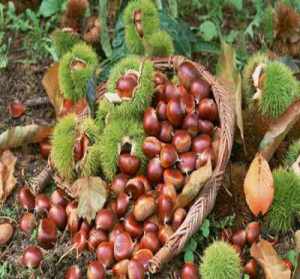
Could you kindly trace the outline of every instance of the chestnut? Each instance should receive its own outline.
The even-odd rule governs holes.
[[[116,234],[117,236],[120,232],[124,232],[125,230],[124,226],[122,226],[124,225],[119,223],[115,225],[113,229],[109,234],[109,241],[114,242],[115,240]]]
[[[113,228],[115,221],[115,216],[112,210],[108,209],[102,209],[97,212],[95,221],[96,229],[100,229],[105,231],[109,231]]]
[[[127,101],[133,98],[134,94],[134,90],[137,85],[137,80],[138,80],[137,76],[130,76],[125,75],[118,80],[116,84],[116,92],[121,99]]]
[[[186,174],[187,174],[195,170],[196,166],[196,161],[197,157],[195,152],[186,152],[179,155],[179,161],[177,164],[177,166],[180,170],[182,172]]]
[[[144,231],[145,233],[149,232],[158,233],[159,229],[158,225],[150,220],[148,220],[144,222]]]
[[[161,194],[160,195],[158,199],[158,212],[160,221],[164,224],[168,223],[171,221],[173,214],[174,204],[173,200],[169,196]]]
[[[145,138],[142,148],[143,152],[147,157],[151,159],[152,158],[160,154],[161,148],[161,144],[159,140],[155,137],[149,137]]]
[[[175,85],[170,82],[167,82],[165,86],[165,98],[167,102],[171,100],[171,99],[178,98],[180,95],[179,91]]]
[[[168,168],[175,164],[178,159],[178,155],[176,149],[173,145],[169,144],[165,144],[161,149],[160,156],[160,163],[163,168]]]
[[[126,232],[121,232],[116,236],[114,244],[114,256],[117,262],[118,261],[125,259],[130,258],[132,254],[134,246],[134,244],[130,235]]]
[[[104,231],[100,230],[101,229],[92,228],[89,233],[88,242],[88,247],[90,251],[94,251],[100,243],[104,242],[108,240],[108,238]]]
[[[165,225],[161,227],[159,231],[158,237],[161,243],[164,245],[172,235],[174,232],[171,226],[167,225]]]
[[[159,134],[161,127],[160,123],[157,116],[155,109],[151,107],[148,107],[144,113],[143,126],[146,133],[147,134],[150,136],[156,136]]]
[[[174,185],[177,190],[181,189],[182,188],[184,184],[185,178],[181,171],[177,169],[171,168],[167,168],[169,169],[165,169],[163,175],[165,185],[166,184],[170,184]]]
[[[114,277],[113,278],[127,279],[128,268],[129,260],[127,259],[125,259],[118,262],[114,265],[112,269],[112,273]]]
[[[167,104],[163,101],[159,101],[156,107],[156,111],[158,119],[161,121],[163,121],[167,119],[167,114],[166,116],[167,110]]]
[[[191,135],[186,131],[184,130],[177,130],[174,135],[172,141],[172,143],[175,147],[178,153],[188,152],[191,147],[192,141]]]
[[[192,140],[192,151],[197,153],[201,153],[202,152],[206,149],[210,147],[211,147],[211,137],[205,134],[203,134],[196,137]]]
[[[236,245],[241,248],[243,248],[246,243],[246,231],[241,229],[241,230],[236,231],[233,235],[231,241],[234,245]]]
[[[4,223],[0,224],[0,246],[5,245],[10,241],[13,235],[14,231],[14,230],[13,226],[9,223]]]
[[[197,154],[196,166],[196,170],[197,169],[205,165],[209,159],[211,159],[213,164],[214,157],[212,148],[208,148],[206,149],[202,152]]]
[[[38,268],[43,258],[43,255],[39,247],[35,246],[28,246],[24,251],[21,260],[23,264],[24,265],[29,268]]]
[[[200,78],[192,82],[190,90],[190,92],[193,96],[195,99],[198,104],[202,99],[207,98],[211,95],[210,94],[211,89],[209,83],[204,80]]]
[[[130,213],[124,220],[124,227],[126,231],[127,232],[131,235],[130,236],[134,238],[139,237],[143,234],[143,225],[138,222],[137,221],[134,216],[133,213]]]
[[[200,77],[200,75],[198,71],[194,65],[190,62],[186,61],[186,62],[181,63],[177,70],[177,75],[181,84],[186,88],[186,90],[190,91],[191,86],[194,80],[201,78]]]
[[[168,79],[162,72],[156,71],[158,72],[155,72],[154,78],[154,82],[156,86],[159,85],[164,84],[169,81],[168,80]]]
[[[41,220],[38,228],[37,237],[38,242],[42,248],[49,249],[53,247],[57,239],[57,228],[55,223],[52,219],[48,218],[45,218]]]
[[[144,221],[146,219],[152,215],[155,211],[156,209],[156,205],[154,197],[150,194],[147,194],[140,197],[139,197],[134,206],[133,210],[133,214],[136,220],[140,222]]]
[[[120,167],[121,172],[130,176],[134,176],[137,172],[139,170],[140,164],[140,160],[134,155],[128,154],[124,153],[126,154],[122,154],[119,156],[118,165],[119,169]]]
[[[129,179],[129,176],[126,175],[121,173],[121,174],[116,175],[116,176],[113,180],[111,185],[111,189],[114,193],[119,194],[119,193],[124,191],[126,184]]]
[[[138,261],[133,259],[129,261],[128,266],[128,279],[144,279],[145,277],[145,271],[143,265]]]
[[[48,196],[44,194],[38,194],[35,198],[35,211],[38,213],[44,212],[48,212],[51,206],[51,204],[50,200]]]
[[[65,273],[64,278],[65,279],[81,279],[82,277],[81,278],[81,273],[80,269],[78,265],[73,265],[69,267],[68,268]]]
[[[197,135],[200,130],[199,129],[199,120],[198,115],[195,112],[187,114],[185,118],[184,119],[182,128],[186,130],[193,137]]]
[[[254,259],[250,259],[244,266],[244,273],[249,275],[250,278],[256,278],[257,272],[257,264],[255,260]]]
[[[105,271],[103,265],[98,261],[93,261],[89,262],[87,270],[87,279],[105,279]]]
[[[99,244],[96,249],[96,256],[98,261],[101,262],[104,267],[104,268],[108,268],[112,266],[114,262],[114,244],[113,242],[105,241]]]
[[[43,159],[48,159],[49,155],[51,151],[51,144],[47,141],[42,141],[44,142],[40,142],[39,146],[39,150],[41,155]]]
[[[198,124],[199,132],[203,133],[204,134],[211,135],[213,133],[214,127],[213,123],[211,121],[207,120],[199,119]]]
[[[48,218],[52,219],[55,223],[57,227],[61,230],[64,230],[65,227],[67,222],[67,216],[65,210],[65,208],[60,205],[56,204],[58,205],[53,204],[48,213]]]
[[[161,141],[166,143],[171,142],[173,136],[174,130],[172,125],[168,121],[164,121],[161,123],[161,127],[160,131],[159,136],[158,136]]]
[[[150,260],[153,256],[153,254],[151,250],[147,249],[141,249],[137,251],[136,251],[133,256],[132,259],[137,261],[140,262],[143,266],[146,271],[148,267],[148,264]]]
[[[176,189],[174,185],[169,183],[164,183],[166,184],[161,184],[158,190],[160,195],[163,195],[169,197],[174,203],[176,202],[177,194]]]
[[[187,214],[187,211],[183,208],[177,208],[174,213],[172,223],[172,228],[175,232],[183,222],[184,221]]]
[[[137,177],[130,179],[127,183],[125,187],[125,193],[129,195],[129,197],[133,198],[135,200],[143,194],[145,193],[145,186],[144,181]]]
[[[191,113],[195,111],[195,104],[194,97],[191,95],[186,93],[180,96],[180,102],[183,109],[185,113]]]
[[[253,244],[253,243],[258,241],[260,233],[260,224],[257,222],[252,222],[248,224],[246,228],[246,238],[249,244]]]
[[[181,270],[181,279],[199,279],[199,273],[198,269],[199,269],[197,265],[191,262],[188,262],[184,264]]]
[[[200,101],[198,108],[199,117],[213,122],[214,121],[218,119],[218,109],[216,104],[214,100],[209,98],[205,98]]]
[[[67,225],[68,231],[69,231],[71,235],[73,235],[80,229],[81,221],[76,212],[76,210],[74,210],[68,215],[67,216]]]
[[[161,245],[160,246],[160,241],[159,241],[157,233],[151,232],[146,232],[143,236],[140,241],[140,249],[148,249],[152,251],[154,253],[156,253],[159,249]]]
[[[36,225],[36,221],[35,216],[31,213],[25,213],[22,217],[19,224],[21,230],[27,234],[30,234],[32,232]]]
[[[130,198],[126,193],[122,192],[118,194],[116,202],[116,212],[118,216],[118,217],[122,217],[126,213],[129,206],[129,202]]]
[[[162,180],[163,174],[163,169],[160,163],[160,159],[155,157],[156,158],[151,159],[148,163],[147,168],[147,175],[148,179],[152,182],[158,182]]]
[[[22,207],[23,208],[27,210],[33,210],[35,206],[35,200],[34,196],[28,187],[24,186],[19,190],[18,195],[18,200],[20,204]]]
[[[185,109],[180,100],[181,99],[175,98],[177,99],[172,99],[168,102],[167,107],[167,117],[171,124],[175,126],[175,127],[179,127],[182,125],[185,115]]]
[[[75,233],[75,234],[72,238],[72,240],[73,248],[76,249],[77,253],[77,255],[84,251],[86,249],[87,245],[88,235],[88,231],[84,230],[85,229],[80,229],[79,231]]]
[[[56,189],[51,195],[50,199],[52,204],[56,205],[60,205],[64,207],[67,205],[67,200],[65,199],[63,191],[59,189]]]

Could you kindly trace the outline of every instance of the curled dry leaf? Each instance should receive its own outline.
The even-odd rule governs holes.
[[[249,168],[244,181],[244,190],[246,198],[246,201],[250,209],[255,216],[258,216],[260,213],[265,214],[268,210],[272,203],[274,194],[274,183],[272,173],[267,161],[265,159],[259,152],[252,162]]]
[[[0,158],[0,204],[3,204],[14,188],[16,184],[16,179],[14,176],[15,165],[16,161],[16,157],[8,150],[7,150],[2,153],[2,154]]]
[[[22,103],[18,101],[13,101],[15,102],[10,103],[8,107],[9,114],[14,118],[18,118],[22,116],[25,112],[25,107]]]
[[[54,127],[34,124],[30,125],[22,126],[18,126],[7,130],[1,134],[0,135],[0,150],[1,150],[18,147],[25,144],[32,143],[38,143],[43,141],[47,139],[51,135],[53,128]]]
[[[95,177],[89,176],[91,177],[82,177],[75,181],[72,187],[79,189],[79,201],[77,211],[78,216],[85,218],[89,223],[94,219],[98,210],[102,209],[106,201],[108,195],[107,186],[105,182],[99,177]]]
[[[189,205],[197,196],[202,188],[212,175],[212,169],[211,160],[209,159],[205,165],[201,167],[197,170],[192,173],[187,183],[184,187],[181,193],[177,198],[176,200],[175,209],[178,208],[183,208]]]
[[[284,264],[283,260],[279,257],[277,253],[274,249],[272,245],[272,244],[265,240],[261,239],[258,243],[253,243],[253,244],[250,250],[250,253],[253,258],[256,259],[263,269],[266,277],[266,279],[290,279],[291,277],[291,270]]]

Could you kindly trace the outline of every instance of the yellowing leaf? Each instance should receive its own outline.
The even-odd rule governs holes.
[[[211,160],[209,159],[205,165],[194,171],[191,175],[189,180],[182,190],[181,194],[177,197],[176,201],[175,208],[183,208],[189,205],[197,196],[202,188],[211,176],[212,174],[212,169]]]
[[[274,194],[274,183],[272,173],[268,164],[264,157],[259,153],[258,153],[252,162],[249,168],[244,181],[244,190],[246,198],[246,201],[250,209],[255,216],[259,215],[260,213],[265,214],[268,210],[272,203]]]
[[[290,279],[291,277],[291,271],[284,263],[279,257],[273,247],[268,241],[261,239],[258,243],[254,243],[251,248],[250,251],[251,256],[256,259],[259,264],[260,264],[264,271],[266,279]]]
[[[16,179],[13,174],[15,169],[16,158],[9,150],[5,150],[2,154],[0,158],[0,203],[3,204],[9,195],[10,195],[16,184]]]
[[[108,194],[106,184],[101,178],[97,177],[93,177],[82,177],[75,181],[72,187],[80,189],[79,196],[79,202],[77,212],[78,216],[85,218],[89,223],[94,219],[98,210],[102,209],[106,201]]]

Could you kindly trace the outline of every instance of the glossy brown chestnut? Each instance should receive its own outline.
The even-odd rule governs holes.
[[[137,221],[134,216],[133,213],[130,213],[124,220],[124,227],[127,233],[128,232],[132,238],[140,237],[143,233],[143,227],[141,223],[137,222]]]
[[[250,278],[256,278],[257,272],[257,264],[255,260],[253,259],[249,260],[244,266],[244,273],[248,274]]]
[[[108,209],[102,209],[98,211],[96,215],[95,226],[96,224],[96,229],[100,229],[106,231],[111,231],[115,223],[115,216],[112,210]]]
[[[213,132],[214,126],[212,122],[208,120],[200,119],[199,118],[198,124],[199,132],[204,134],[211,135]]]
[[[191,84],[190,93],[192,94],[198,104],[202,99],[209,97],[211,89],[209,83],[200,78],[196,80]]]
[[[146,133],[147,134],[150,136],[158,136],[159,132],[160,132],[161,126],[156,113],[155,109],[151,107],[148,107],[144,113],[144,115],[143,126]]]
[[[122,226],[124,225],[119,223],[115,225],[113,229],[109,234],[109,241],[114,242],[115,242],[115,238],[117,234],[118,235],[120,232],[124,232],[125,230],[124,226]]]
[[[180,95],[179,91],[175,85],[170,82],[167,82],[165,88],[165,98],[166,102],[170,101],[172,99],[180,97]]]
[[[36,221],[35,216],[31,213],[25,213],[22,217],[19,223],[19,226],[21,230],[27,234],[30,234],[32,232],[36,225]]]
[[[181,189],[184,184],[185,178],[181,171],[177,169],[173,168],[169,168],[165,170],[164,171],[163,176],[165,185],[166,184],[170,184],[174,185],[174,186],[177,190]]]
[[[198,108],[199,117],[213,122],[214,121],[218,119],[218,109],[216,104],[213,99],[207,98],[200,100],[200,102]]]
[[[200,76],[198,71],[195,66],[191,63],[187,61],[188,62],[184,62],[178,67],[177,72],[178,77],[181,84],[189,91],[194,80],[195,82],[196,78],[198,80]]]
[[[127,153],[119,155],[118,166],[120,168],[121,172],[125,174],[130,176],[134,176],[137,172],[139,170],[140,164],[140,160],[134,155],[126,154]]]
[[[122,100],[130,100],[133,96],[134,90],[137,85],[137,76],[130,76],[125,75],[118,80],[116,84],[116,92]]]
[[[130,200],[129,196],[125,193],[124,192],[119,194],[118,194],[116,202],[116,212],[118,216],[118,217],[122,217],[126,213],[129,206],[129,202]]]
[[[252,222],[248,224],[246,228],[246,238],[249,244],[253,244],[253,243],[258,241],[261,230],[260,228],[260,224],[257,222]]]
[[[171,226],[167,225],[165,225],[161,227],[159,231],[158,237],[161,243],[164,245],[174,232]]]
[[[148,249],[152,251],[154,253],[156,253],[159,249],[161,245],[159,240],[158,237],[157,233],[151,232],[146,232],[143,236],[140,241],[140,249]]]
[[[180,96],[180,102],[183,109],[185,113],[193,113],[195,110],[195,101],[193,96],[187,93]]]
[[[38,268],[43,258],[43,255],[39,247],[35,246],[29,246],[24,250],[22,258],[22,264],[29,268]]]
[[[114,244],[114,256],[116,260],[117,261],[118,261],[132,257],[131,256],[134,248],[134,244],[130,235],[126,232],[120,232],[116,237]]]
[[[115,264],[112,269],[112,273],[114,277],[121,279],[127,279],[128,269],[129,260],[128,259],[124,259]]]
[[[191,262],[188,262],[184,264],[181,271],[181,279],[199,279],[199,269],[197,265]]]
[[[135,218],[138,222],[142,222],[143,221],[149,217],[155,212],[156,208],[156,203],[154,198],[151,194],[147,194],[139,197],[136,202],[133,209],[133,214]]]
[[[108,240],[108,238],[104,231],[100,230],[101,229],[92,228],[89,233],[88,242],[87,244],[90,251],[94,251],[100,243],[104,242]]]
[[[171,142],[173,136],[174,130],[174,129],[170,122],[166,121],[163,121],[161,124],[161,129],[158,137],[161,141],[166,143]]]
[[[196,161],[197,157],[195,152],[186,152],[179,155],[179,162],[177,163],[177,167],[179,168],[181,172],[187,174],[195,170],[196,166]]]
[[[143,180],[137,177],[130,179],[127,183],[125,187],[125,193],[135,200],[143,194],[144,194],[146,189],[145,188]]]
[[[246,231],[241,229],[241,230],[236,231],[233,235],[231,241],[233,244],[239,246],[241,248],[243,248],[246,243]]]
[[[66,206],[68,202],[67,201],[64,196],[64,194],[62,190],[58,189],[54,191],[51,195],[50,199],[52,204],[56,205],[60,205],[64,207]]]
[[[205,134],[203,134],[196,137],[192,140],[192,151],[197,153],[201,153],[206,149],[210,147],[211,147],[211,137]]]
[[[159,185],[159,187],[158,191],[160,195],[169,197],[173,202],[174,203],[176,202],[177,194],[176,189],[174,185],[169,183],[167,183]]]
[[[177,208],[174,213],[172,221],[172,228],[175,232],[183,222],[187,214],[187,211],[183,208]]]
[[[163,101],[159,101],[156,107],[156,111],[158,119],[161,121],[163,121],[167,119],[167,114],[166,116],[167,110],[167,104]]]
[[[69,267],[68,268],[65,273],[64,278],[65,279],[81,279],[82,277],[81,278],[81,273],[80,269],[78,265],[73,265]]]
[[[38,213],[44,212],[48,212],[51,206],[50,198],[47,195],[43,194],[38,194],[35,198],[35,211]]]
[[[182,130],[177,130],[174,134],[172,141],[172,143],[175,147],[178,153],[188,152],[191,147],[192,142],[192,138],[188,131]]]
[[[168,80],[168,78],[161,72],[157,72],[159,71],[155,72],[154,78],[154,82],[156,86],[161,84],[165,84]]]
[[[124,191],[126,184],[130,177],[124,174],[118,174],[116,176],[112,182],[111,187],[111,189],[114,193],[119,194],[119,193]]]
[[[87,270],[87,279],[105,279],[105,271],[103,265],[98,261],[93,261],[89,262]]]
[[[143,266],[145,270],[147,270],[150,259],[153,257],[153,254],[151,250],[147,249],[141,249],[137,251],[136,251],[133,256],[132,259],[137,261],[141,263]]]
[[[177,99],[172,99],[168,102],[167,107],[167,118],[170,122],[170,123],[176,127],[180,127],[182,125],[185,115],[185,109],[181,102],[179,98],[175,98]]]
[[[48,213],[48,218],[52,219],[55,223],[57,227],[61,230],[65,230],[64,229],[67,223],[67,217],[64,206],[59,205],[52,205]]]
[[[188,113],[184,119],[182,127],[193,137],[197,135],[199,131],[199,119],[197,114],[195,113]]]
[[[138,261],[133,259],[129,261],[128,266],[128,279],[144,279],[145,277],[145,271],[143,265]]]
[[[38,242],[40,246],[46,249],[49,249],[53,247],[57,239],[57,228],[55,223],[52,219],[48,218],[45,218],[41,220],[38,228],[37,237]]]
[[[158,182],[162,180],[163,176],[163,169],[160,163],[160,159],[155,157],[156,158],[151,159],[148,163],[147,168],[147,178],[152,182]]]
[[[152,158],[160,154],[161,148],[161,144],[159,140],[155,137],[149,137],[145,138],[142,148],[143,152],[147,157],[151,159]]]
[[[7,244],[12,238],[14,232],[14,228],[13,227],[10,223],[3,223],[1,224],[0,225],[0,246],[2,246],[7,245]]]
[[[27,210],[33,210],[35,206],[35,199],[29,188],[25,186],[24,186],[19,190],[18,195],[18,200],[22,208],[26,209]]]
[[[214,155],[213,157],[213,152],[212,148],[208,148],[206,149],[202,152],[201,153],[197,153],[196,168],[197,169],[205,165],[209,159],[213,161],[212,162],[213,164]]]
[[[160,195],[158,199],[158,212],[160,221],[164,224],[166,224],[170,222],[173,216],[174,203],[170,196],[165,195],[161,194]]]
[[[96,256],[98,261],[101,262],[104,267],[104,268],[108,268],[112,266],[114,262],[114,243],[112,242],[104,241],[99,244],[96,249]]]
[[[72,238],[72,244],[74,249],[76,249],[78,254],[82,253],[86,248],[87,247],[88,233],[86,230],[81,229],[77,232],[76,232]]]
[[[161,149],[160,156],[160,163],[163,168],[168,168],[174,165],[178,159],[178,155],[176,149],[173,145],[169,144],[165,144]]]
[[[152,220],[148,220],[144,222],[144,232],[147,233],[147,232],[158,233],[159,229],[158,225],[151,221]]]

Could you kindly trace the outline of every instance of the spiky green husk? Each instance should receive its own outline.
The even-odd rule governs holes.
[[[206,279],[239,279],[241,275],[241,265],[239,256],[231,245],[223,241],[216,241],[210,245],[204,252],[204,256],[202,258],[202,264],[200,265],[200,269],[199,273],[201,274],[201,278]]]
[[[251,101],[251,99],[256,90],[255,89],[253,85],[252,75],[256,67],[260,64],[267,64],[269,60],[266,54],[260,52],[253,54],[248,60],[243,70],[243,89],[245,102],[249,104]]]
[[[155,32],[160,28],[159,15],[157,10],[154,4],[149,0],[138,0],[136,1],[131,1],[126,8],[124,12],[125,37],[126,44],[129,51],[134,54],[144,54],[144,47],[143,40],[136,31],[133,19],[133,15],[135,10],[141,10],[142,14],[142,19],[143,31],[146,37]]]
[[[145,38],[146,52],[147,56],[169,56],[173,54],[174,52],[174,47],[173,42],[171,37],[167,32],[163,31],[157,31],[150,36]]]
[[[92,77],[96,69],[98,62],[97,55],[92,48],[85,43],[79,43],[74,46],[71,51],[67,53],[60,59],[59,72],[59,84],[65,98],[70,99],[75,102],[82,98],[86,96],[87,86],[88,80]],[[70,65],[74,59],[80,59],[86,63],[86,67],[82,69],[72,71]]]
[[[286,155],[285,158],[284,162],[286,167],[289,167],[296,161],[300,154],[300,140],[297,140],[293,142],[289,147]]]
[[[292,228],[294,223],[295,217],[299,214],[300,206],[300,178],[293,172],[282,169],[278,169],[273,172],[275,191],[273,202],[271,207],[267,215],[266,220],[267,225],[271,232],[278,233],[285,233]]]
[[[261,25],[263,32],[265,40],[268,44],[272,44],[273,40],[274,25],[273,16],[273,10],[272,6],[268,6],[265,10],[262,20]]]
[[[123,138],[128,136],[134,143],[134,149],[132,153],[139,158],[141,163],[140,172],[143,172],[145,169],[147,160],[142,150],[142,146],[145,136],[142,123],[140,121],[121,119],[114,119],[114,121],[111,121],[105,128],[101,137],[99,144],[100,157],[102,170],[106,178],[110,181],[113,179],[117,171],[117,165],[119,153],[119,148]]]
[[[57,29],[52,33],[51,38],[57,54],[59,58],[61,57],[68,52],[74,47],[74,45],[80,42],[80,39],[78,34]]]
[[[89,147],[86,160],[82,166],[82,173],[93,173],[96,168],[100,166],[99,159],[92,161],[92,159],[95,159],[95,156],[89,154],[89,152],[95,144],[100,135],[101,132],[94,122],[91,118],[87,118],[78,123],[77,119],[75,114],[70,114],[65,117],[59,121],[55,127],[52,138],[52,143],[51,158],[60,176],[64,178],[70,182],[76,175],[75,168],[74,170],[75,164],[73,150],[77,135],[85,133],[89,139],[90,145],[94,145],[91,147]]]
[[[82,165],[81,175],[84,176],[92,176],[97,175],[99,174],[101,169],[100,152],[100,144],[98,141],[91,146],[89,147],[85,161],[83,167]]]
[[[153,78],[154,74],[154,67],[152,61],[142,60],[136,56],[129,56],[118,63],[111,71],[107,85],[108,92],[113,93],[115,92],[116,84],[119,79],[129,70],[133,70],[140,73],[139,83],[136,89],[134,97],[129,101],[124,101],[120,104],[114,105],[110,103],[106,102],[100,102],[97,115],[98,121],[103,121],[106,117],[107,113],[114,117],[127,118],[135,118],[139,119],[143,113],[146,108],[150,105],[152,98],[154,90]]]
[[[51,158],[53,162],[55,167],[60,175],[68,180],[72,180],[75,175],[74,169],[73,148],[75,143],[76,137],[76,116],[73,114],[69,114],[58,122],[54,129],[52,137],[52,141]]]
[[[266,68],[264,69],[265,79],[263,83],[262,90],[262,98],[260,104],[260,110],[264,116],[275,118],[282,114],[295,99],[297,96],[298,98],[300,92],[298,87],[298,83],[291,70],[287,66],[280,62],[274,61],[275,62],[268,63]]]

